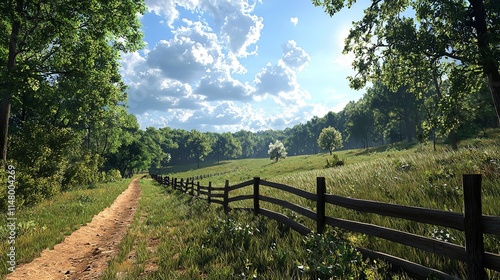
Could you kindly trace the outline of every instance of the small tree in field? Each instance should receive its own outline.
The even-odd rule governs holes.
[[[336,148],[340,148],[343,146],[342,137],[341,133],[334,128],[330,126],[328,127],[323,129],[319,136],[318,140],[318,144],[322,149],[330,151],[330,155],[332,155],[333,150]]]
[[[271,160],[275,160],[277,163],[280,158],[284,159],[286,157],[287,153],[285,148],[282,142],[278,140],[276,140],[275,143],[270,143],[269,146],[269,151],[268,151]]]

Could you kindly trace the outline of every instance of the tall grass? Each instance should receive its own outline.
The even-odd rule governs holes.
[[[338,156],[346,161],[346,166],[326,169],[322,168],[328,155],[319,155],[290,157],[275,164],[261,160],[251,160],[241,161],[241,169],[233,167],[232,175],[226,174],[222,176],[203,180],[202,184],[212,181],[218,186],[223,186],[224,178],[229,178],[232,185],[257,175],[267,180],[285,184],[312,192],[316,192],[315,177],[325,177],[327,182],[327,193],[362,199],[457,212],[463,212],[462,174],[477,173],[483,174],[482,192],[483,214],[500,216],[500,145],[498,131],[493,131],[493,135],[488,139],[472,139],[461,143],[461,148],[457,151],[450,150],[445,146],[439,146],[437,151],[433,150],[431,145],[420,145],[405,149],[393,147],[337,152]],[[455,230],[398,219],[391,219],[375,214],[364,214],[334,206],[327,206],[327,215],[379,225],[462,245],[464,241],[463,233]],[[383,240],[354,233],[348,233],[347,238],[361,246],[399,256],[455,275],[461,278],[465,277],[465,269],[462,263]],[[272,188],[262,187],[259,193],[286,200],[315,210],[315,203]],[[314,229],[314,223],[306,218],[272,204],[261,202],[261,207],[284,213]],[[500,254],[500,236],[485,235],[485,247],[487,251]],[[232,207],[252,207],[251,201],[233,203]],[[251,188],[236,191],[232,196],[251,193]],[[488,271],[490,279],[500,279],[499,273]],[[171,174],[175,177],[188,176],[189,173]],[[196,171],[201,173],[209,171],[204,169]]]
[[[348,277],[354,275],[361,276],[367,273],[382,276],[386,273],[384,265],[363,261],[358,253],[352,251],[352,247],[340,242],[338,234],[332,232],[324,238],[312,235],[308,239],[274,221],[245,212],[233,212],[226,214],[221,207],[208,204],[204,201],[171,189],[165,189],[150,180],[141,180],[142,196],[135,220],[127,236],[120,246],[120,255],[112,260],[102,279],[259,279],[316,279],[321,273],[315,269],[321,267],[326,270],[335,270],[336,275]],[[318,251],[330,251],[329,258],[321,259]]]

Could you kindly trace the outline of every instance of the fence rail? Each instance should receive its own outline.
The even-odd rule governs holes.
[[[280,206],[300,214],[316,222],[316,232],[322,234],[326,225],[381,238],[466,263],[468,279],[486,279],[485,267],[500,272],[500,255],[484,251],[483,233],[500,235],[500,217],[483,215],[481,201],[481,175],[463,175],[464,205],[464,213],[459,213],[416,207],[398,205],[366,200],[356,199],[326,194],[326,187],[325,178],[319,176],[316,181],[316,194],[286,185],[262,180],[258,177],[247,181],[230,186],[227,180],[224,187],[213,187],[210,181],[208,186],[200,186],[199,181],[195,184],[193,178],[179,180],[175,178],[153,174],[150,176],[159,183],[198,197],[205,196],[209,203],[221,204],[227,212],[231,210],[230,203],[246,200],[253,200],[253,208],[236,208],[234,209],[251,211],[256,215],[263,215],[282,223],[304,235],[313,231],[308,227],[287,217],[286,215],[266,209],[260,207],[260,201],[266,202]],[[371,213],[455,229],[465,233],[465,246],[458,245],[376,225],[326,216],[326,205],[333,205],[365,213]],[[457,279],[452,276],[440,271],[417,264],[401,258],[363,248],[356,248],[367,257],[383,259],[404,270],[410,275],[417,278],[425,279],[430,275],[435,275],[445,279]],[[273,188],[288,192],[316,203],[316,211],[278,198],[260,195],[260,186]],[[230,192],[246,187],[252,187],[254,193],[229,197]]]

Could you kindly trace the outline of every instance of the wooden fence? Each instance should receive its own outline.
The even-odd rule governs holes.
[[[325,177],[317,177],[317,192],[313,193],[282,184],[262,180],[258,177],[235,185],[230,186],[227,180],[224,187],[213,187],[211,183],[206,186],[200,186],[199,182],[195,183],[193,179],[180,179],[152,174],[151,177],[159,183],[198,197],[203,196],[211,203],[217,203],[222,205],[226,211],[231,211],[229,203],[245,200],[253,200],[253,208],[233,208],[252,211],[256,215],[263,215],[276,220],[305,235],[311,232],[312,230],[280,213],[265,209],[260,207],[260,200],[281,206],[296,212],[315,221],[317,233],[323,233],[326,224],[327,225],[381,238],[449,258],[461,261],[467,265],[467,279],[486,279],[485,267],[500,272],[500,255],[484,251],[483,234],[489,234],[500,235],[500,217],[483,215],[481,203],[481,175],[463,175],[464,213],[459,213],[415,207],[405,206],[343,197],[335,195],[326,194]],[[460,230],[465,233],[465,247],[450,243],[380,226],[326,216],[325,211],[327,204],[334,205],[361,212],[371,213]],[[404,270],[411,276],[421,279],[426,279],[430,274],[446,279],[457,279],[443,272],[414,263],[397,257],[363,248],[356,248],[366,257],[382,259]],[[309,200],[316,202],[316,212],[303,206],[297,205],[281,199],[260,195],[260,186],[265,186],[288,192]],[[253,187],[253,194],[229,197],[229,192],[246,187]]]

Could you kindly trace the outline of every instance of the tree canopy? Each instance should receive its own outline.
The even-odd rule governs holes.
[[[346,41],[344,49],[345,53],[351,52],[356,56],[352,66],[358,74],[350,78],[351,87],[360,89],[369,81],[380,80],[394,91],[405,85],[409,91],[420,94],[431,86],[436,86],[436,76],[445,73],[446,78],[452,83],[468,76],[470,82],[473,78],[488,84],[498,119],[500,121],[500,75],[499,71],[500,53],[500,6],[496,0],[444,1],[419,0],[405,1],[394,1],[372,0],[364,11],[364,16],[360,21],[354,22]],[[328,14],[333,16],[341,10],[360,4],[353,0],[311,0],[314,5],[323,7]],[[478,89],[461,89],[466,94],[476,94]],[[471,84],[479,85],[478,81]]]
[[[283,143],[281,141],[277,140],[273,143],[270,143],[269,146],[268,154],[269,154],[271,160],[275,160],[277,163],[280,158],[282,159],[286,158],[287,153]]]
[[[0,2],[0,54],[4,70],[0,72],[0,87],[2,102],[0,108],[0,138],[1,158],[6,159],[7,135],[11,110],[15,128],[21,130],[25,122],[32,121],[45,121],[54,126],[94,129],[99,120],[106,111],[113,111],[115,107],[125,102],[124,85],[119,74],[118,58],[121,51],[134,51],[142,46],[142,35],[137,15],[146,11],[143,1],[96,0],[88,1],[54,0],[42,1],[8,0]]]
[[[341,133],[334,128],[330,126],[329,127],[323,128],[319,136],[318,140],[318,144],[322,149],[330,151],[329,152],[331,156],[333,151],[336,148],[341,148],[343,144],[342,140],[342,136]]]

